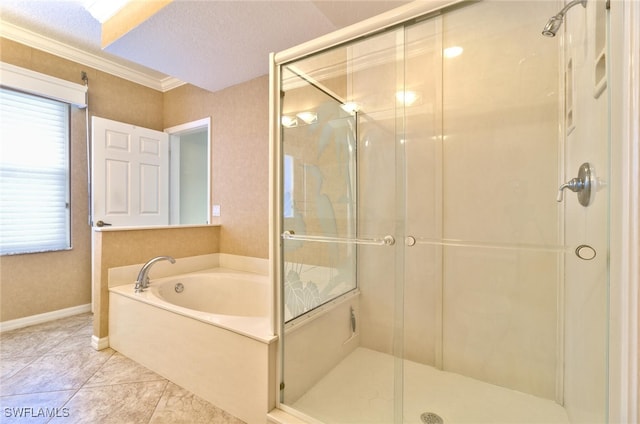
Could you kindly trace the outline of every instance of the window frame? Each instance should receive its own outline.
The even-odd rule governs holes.
[[[62,188],[65,204],[64,213],[59,213],[58,217],[63,218],[65,229],[57,234],[54,242],[46,243],[44,239],[36,240],[31,240],[31,244],[25,247],[19,247],[15,244],[11,247],[4,247],[4,238],[0,239],[0,256],[8,256],[26,254],[64,251],[73,249],[72,237],[71,160],[71,105],[65,102],[13,89],[0,84],[0,96],[6,96],[5,92],[14,93],[21,96],[26,96],[31,101],[37,102],[41,100],[43,105],[55,103],[62,115],[60,122],[64,127],[61,134],[64,139],[60,139],[59,147],[62,152],[59,162],[43,168],[43,173],[56,177],[61,181],[56,186]],[[30,164],[22,167],[13,165],[14,170],[25,169],[33,175],[37,170],[37,165]],[[0,169],[4,170],[4,162],[0,156]],[[16,139],[6,140],[10,143]],[[23,181],[30,177],[24,177]],[[51,232],[45,235],[53,235]],[[25,226],[23,228],[34,228]]]
[[[0,256],[20,255],[25,254],[68,251],[73,249],[72,176],[72,112],[72,107],[87,108],[87,86],[61,79],[3,62],[0,62],[0,88],[65,104],[66,110],[66,136],[64,157],[66,161],[65,168],[65,203],[66,207],[65,232],[66,239],[64,243],[65,247],[47,248],[34,247],[29,249],[24,249],[13,252],[1,252]]]

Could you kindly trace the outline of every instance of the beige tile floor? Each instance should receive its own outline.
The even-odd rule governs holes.
[[[43,324],[6,332],[0,333],[0,423],[112,423],[116,424],[133,423],[205,423],[242,424],[242,421],[111,349],[96,351],[89,345],[92,332],[92,314],[83,314]]]

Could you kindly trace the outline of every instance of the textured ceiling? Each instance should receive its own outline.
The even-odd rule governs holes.
[[[268,73],[268,54],[286,49],[407,3],[403,0],[370,1],[294,0],[285,1],[265,0],[259,1],[175,0],[149,19],[103,50],[100,48],[101,26],[82,6],[82,0],[0,0],[0,19],[6,22],[95,55],[103,57],[160,80],[170,76],[212,91],[216,91]]]

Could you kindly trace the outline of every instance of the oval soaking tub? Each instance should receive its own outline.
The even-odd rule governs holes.
[[[134,284],[117,286],[109,289],[111,293],[123,296],[181,315],[215,325],[266,343],[274,337],[270,327],[270,302],[268,276],[221,268],[215,268],[207,270],[150,280],[149,288],[141,293],[135,293]]]
[[[271,327],[271,309],[272,297],[268,276],[221,268],[150,280],[149,288],[141,293],[135,293],[133,283],[109,288],[109,341],[110,347],[248,423],[264,423],[268,411],[275,406],[273,398],[268,395],[275,379],[274,359],[276,352],[276,338]]]

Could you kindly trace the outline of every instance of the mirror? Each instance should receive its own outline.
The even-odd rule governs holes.
[[[170,199],[169,216],[169,225],[201,225],[210,223],[210,134],[210,117],[200,120],[165,129],[169,137],[170,162],[169,173],[169,195]]]

